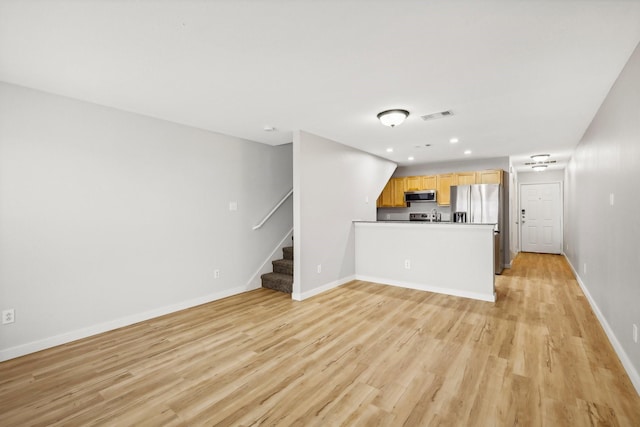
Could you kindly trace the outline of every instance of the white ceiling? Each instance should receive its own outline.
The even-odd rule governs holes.
[[[640,40],[640,1],[527,1],[519,0],[485,1],[370,0],[288,1],[229,0],[225,1],[59,1],[0,1],[0,80],[273,145],[291,142],[293,129],[308,131],[404,164],[411,154],[417,163],[511,156],[518,167],[533,154],[548,153],[562,165],[578,142],[619,73]],[[389,108],[406,108],[412,115],[398,128],[386,128],[377,121],[376,113]],[[450,109],[455,116],[425,123],[419,116]],[[276,127],[276,132],[264,132],[265,125]],[[461,139],[455,146],[448,142],[452,136]],[[470,148],[472,155],[461,154]]]

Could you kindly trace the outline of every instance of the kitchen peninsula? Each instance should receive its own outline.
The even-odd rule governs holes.
[[[494,276],[494,224],[433,223],[401,221],[355,221],[355,245],[356,279],[361,280],[493,302],[495,301]]]

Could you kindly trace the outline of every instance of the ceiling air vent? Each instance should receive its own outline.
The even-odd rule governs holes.
[[[421,116],[422,119],[426,121],[429,120],[434,120],[436,119],[448,117],[453,115],[453,112],[449,110],[445,111],[430,114]]]

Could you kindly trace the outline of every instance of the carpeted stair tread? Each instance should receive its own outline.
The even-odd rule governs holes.
[[[277,273],[273,273],[268,273],[261,276],[262,282],[262,287],[268,288],[270,289],[287,293],[292,293],[293,276],[292,275]]]
[[[285,259],[279,259],[281,260],[272,261],[273,268],[273,272],[276,273],[286,274],[289,275],[293,275],[293,260]]]
[[[283,250],[284,259],[291,260],[293,260],[293,248],[292,246],[290,247],[285,247],[281,250]]]

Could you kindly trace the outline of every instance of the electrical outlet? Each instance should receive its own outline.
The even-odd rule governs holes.
[[[317,273],[320,274],[322,270],[322,268],[321,264],[318,264],[317,267]]]
[[[610,193],[609,198],[610,206],[614,206],[614,193]]]
[[[220,278],[220,271],[219,269],[215,269],[214,272],[214,279],[216,279]]]
[[[583,263],[583,274],[587,274],[587,263],[585,263],[587,262]]]
[[[389,220],[391,219],[391,215],[390,214],[386,214],[386,219]]]
[[[7,324],[14,323],[15,321],[15,310],[13,309],[2,310],[2,324]]]
[[[369,202],[369,196],[365,196],[365,203],[368,204]]]
[[[633,324],[633,341],[636,343],[638,343],[638,328],[636,324]]]
[[[405,269],[411,269],[411,261],[408,259],[407,258],[404,262],[404,265]]]
[[[229,211],[237,211],[238,209],[238,207],[237,202],[233,201],[231,202],[229,202]]]

